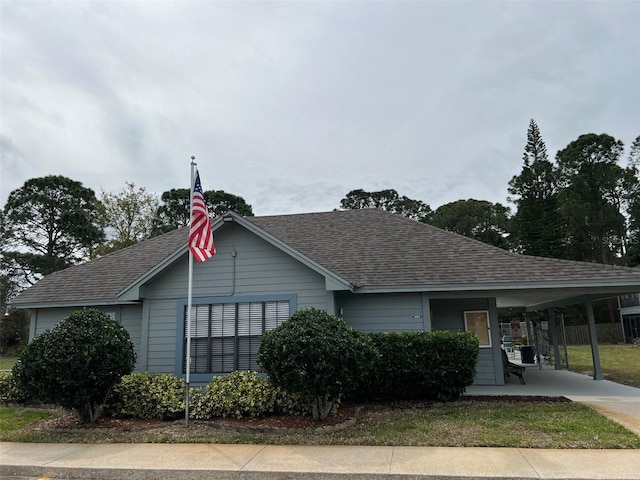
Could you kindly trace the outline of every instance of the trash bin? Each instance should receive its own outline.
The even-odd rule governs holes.
[[[535,350],[533,346],[528,345],[524,345],[520,347],[521,359],[521,363],[526,364],[535,364]]]

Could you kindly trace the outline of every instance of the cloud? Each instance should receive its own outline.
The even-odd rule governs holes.
[[[609,133],[629,145],[638,134],[640,60],[638,23],[640,4],[630,2],[4,2],[0,4],[2,151],[1,201],[30,178],[47,174],[64,174],[96,190],[118,191],[129,180],[156,193],[188,186],[190,155],[196,155],[205,189],[221,189],[245,197],[258,215],[334,209],[349,190],[395,188],[400,194],[422,200],[434,208],[454,200],[472,198],[506,202],[508,180],[519,172],[529,119],[535,117],[551,155],[585,132]]]

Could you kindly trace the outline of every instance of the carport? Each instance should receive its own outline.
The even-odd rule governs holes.
[[[593,380],[604,380],[600,360],[597,338],[596,324],[593,306],[595,301],[618,297],[622,295],[637,293],[640,289],[636,281],[626,279],[614,280],[591,280],[569,284],[565,282],[560,285],[547,284],[534,287],[527,285],[520,289],[513,285],[511,291],[506,288],[498,293],[496,300],[498,309],[512,309],[527,312],[536,312],[545,311],[548,317],[551,343],[555,353],[555,361],[554,370],[560,370],[564,368],[560,363],[560,356],[559,352],[561,340],[557,334],[560,330],[555,309],[561,307],[573,305],[582,305],[585,309],[588,325],[593,365]],[[527,373],[534,368],[528,368]]]

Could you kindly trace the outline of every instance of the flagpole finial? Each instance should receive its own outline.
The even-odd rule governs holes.
[[[191,164],[194,165],[195,165],[195,155],[192,155],[191,158]]]

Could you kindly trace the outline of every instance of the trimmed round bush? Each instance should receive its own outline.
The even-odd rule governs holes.
[[[23,391],[27,397],[51,402],[76,411],[81,423],[95,422],[111,388],[119,382],[123,376],[131,373],[134,369],[135,359],[134,345],[126,329],[119,324],[108,315],[95,309],[76,310],[56,325],[35,338],[24,349],[12,371],[19,389]]]
[[[314,419],[324,419],[343,395],[356,390],[364,373],[369,371],[375,356],[375,349],[367,336],[348,325],[341,319],[321,310],[309,309],[296,312],[290,319],[262,336],[258,352],[258,363],[268,375],[273,384],[294,395],[300,395],[309,399]]]

